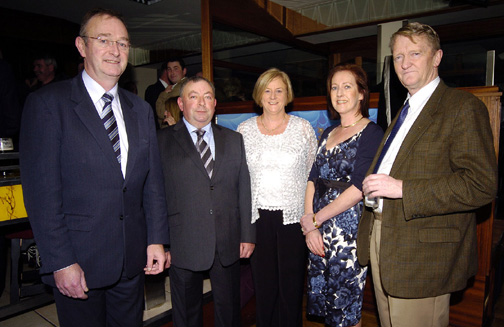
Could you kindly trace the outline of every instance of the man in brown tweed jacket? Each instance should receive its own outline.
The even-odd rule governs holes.
[[[474,210],[492,201],[496,193],[496,181],[497,167],[487,109],[483,103],[470,93],[447,87],[438,77],[438,68],[443,54],[438,35],[430,26],[418,23],[411,23],[399,29],[392,37],[390,44],[393,55],[394,67],[401,82],[408,90],[407,100],[402,110],[406,113],[405,117],[399,113],[389,127],[363,184],[363,190],[367,204],[373,207],[365,211],[360,222],[357,248],[359,261],[364,265],[371,261],[373,279],[382,327],[393,326],[423,327],[430,326],[448,326],[450,293],[465,288],[468,279],[477,273],[477,246],[476,223]]]

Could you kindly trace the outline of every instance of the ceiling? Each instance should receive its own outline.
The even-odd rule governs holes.
[[[241,57],[243,62],[247,62],[251,53],[267,53],[290,47],[294,47],[309,50],[311,45],[313,50],[320,44],[342,40],[377,35],[377,24],[385,21],[405,19],[410,17],[433,26],[492,17],[504,16],[504,0],[490,0],[493,6],[487,8],[479,6],[464,6],[455,9],[449,6],[450,0],[272,0],[276,3],[316,21],[327,28],[313,33],[294,35],[259,7],[256,3],[269,3],[265,0],[210,0],[213,7],[212,12],[223,20],[214,25],[213,44],[214,50],[222,50],[214,52],[214,59],[221,60],[236,56]],[[85,0],[79,1],[57,0],[13,0],[0,2],[0,7],[63,19],[78,25],[85,11],[99,6],[121,12],[125,18],[133,47],[153,51],[162,51],[166,49],[191,50],[197,55],[201,45],[200,23],[201,19],[200,6],[201,0],[161,0],[150,5],[142,4],[132,0]],[[283,35],[275,40],[268,39],[273,35]],[[226,28],[226,23],[235,27]],[[301,54],[297,53],[292,56],[297,58]],[[268,27],[260,29],[261,24]],[[244,11],[238,12],[241,6]],[[249,14],[253,10],[255,15]],[[238,30],[250,28],[246,31]]]
[[[79,1],[57,0],[14,0],[0,2],[0,7],[60,18],[78,24],[86,11],[96,7],[110,8],[122,13],[126,19],[133,46],[145,49],[182,48],[199,43],[200,21],[200,0],[163,0],[147,5],[130,0],[91,0]],[[441,22],[446,23],[483,17],[503,15],[503,5],[486,8],[468,5],[465,12],[451,11],[440,17],[439,10],[448,8],[450,1],[446,0],[294,0],[274,0],[274,2],[298,12],[327,26],[328,31],[298,37],[299,40],[314,44],[376,34],[376,24],[365,26],[366,22],[384,20],[414,15],[435,26]],[[236,36],[229,33],[223,37],[227,45],[248,38],[255,39],[250,35]],[[225,1],[220,1],[218,10],[226,11]],[[431,11],[436,11],[438,15],[432,16]],[[465,0],[468,1],[477,2],[477,0]],[[235,0],[228,0],[231,4]],[[490,1],[494,3],[504,1]]]
[[[135,47],[148,48],[154,47],[159,43],[200,32],[200,0],[164,0],[150,5],[146,5],[129,0],[82,0],[78,1],[58,0],[13,0],[0,2],[1,7],[59,18],[75,23],[79,25],[83,15],[89,10],[98,7],[113,9],[123,14],[128,27],[132,43]]]

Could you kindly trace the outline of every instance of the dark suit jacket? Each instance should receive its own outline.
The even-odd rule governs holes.
[[[156,102],[161,92],[162,92],[166,89],[158,78],[157,82],[147,87],[144,97],[145,101],[149,103],[153,111],[155,120],[156,128],[159,129],[159,124],[157,119],[156,118]]]
[[[496,193],[496,159],[487,109],[483,103],[470,93],[448,87],[441,81],[408,133],[400,149],[390,172],[390,176],[403,181],[403,199],[384,199],[380,256],[381,277],[384,290],[394,297],[412,298],[431,297],[449,293],[465,288],[468,279],[477,273],[477,243],[475,210],[493,200]],[[367,209],[363,214],[359,226],[357,251],[360,264],[367,264],[369,257],[369,242],[374,220],[372,212]],[[388,129],[368,173],[372,172],[385,140],[397,120],[397,116]]]
[[[127,171],[124,179],[106,131],[79,74],[73,79],[49,85],[30,95],[26,103],[22,120],[20,147],[20,160],[24,198],[30,221],[41,256],[43,273],[48,273],[44,281],[54,285],[51,272],[77,263],[83,268],[89,289],[110,285],[118,281],[124,265],[127,276],[132,277],[143,271],[146,261],[146,248],[148,244],[169,243],[164,186],[156,136],[153,127],[153,114],[147,103],[131,93],[119,88],[119,94],[127,132],[129,145]]]
[[[170,231],[170,249],[172,256],[172,264],[180,268],[196,271],[206,270],[211,267],[217,250],[222,265],[227,266],[237,261],[241,242],[255,243],[255,225],[251,225],[251,193],[249,173],[247,165],[243,140],[240,134],[218,125],[212,124],[215,146],[215,162],[213,175],[210,179],[186,127],[182,119],[177,124],[158,131],[158,138],[166,188]]]

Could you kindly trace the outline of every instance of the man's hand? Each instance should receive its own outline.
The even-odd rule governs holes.
[[[166,258],[163,245],[161,244],[152,244],[147,247],[147,263],[144,269],[146,275],[155,275],[160,273],[164,270]]]
[[[364,179],[363,184],[362,190],[365,196],[369,198],[384,197],[394,199],[402,198],[402,187],[403,181],[396,179],[384,174],[371,174]]]
[[[240,258],[249,258],[252,254],[254,250],[255,246],[255,244],[253,243],[240,243]]]
[[[75,264],[60,270],[54,272],[53,275],[55,280],[56,286],[60,292],[62,294],[69,297],[83,299],[87,299],[88,297],[86,293],[89,291],[85,280],[84,273],[79,264],[75,263]]]
[[[165,262],[165,269],[168,269],[171,265],[171,255],[170,251],[166,251],[165,254],[166,261]]]

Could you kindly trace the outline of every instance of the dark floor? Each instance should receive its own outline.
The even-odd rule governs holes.
[[[255,296],[243,307],[241,316],[242,322],[242,327],[255,327]],[[501,292],[495,307],[494,313],[495,317],[488,327],[504,327],[504,292]],[[214,327],[213,302],[210,302],[204,306],[204,327]],[[377,317],[373,313],[363,312],[362,317],[362,327],[377,327],[379,326]],[[304,327],[324,327],[324,324],[312,321],[306,319],[306,315],[303,315],[304,319],[303,324]],[[173,327],[173,323],[169,323],[161,327]]]

